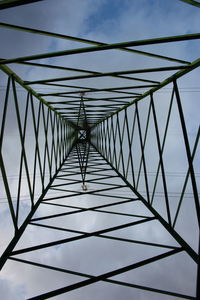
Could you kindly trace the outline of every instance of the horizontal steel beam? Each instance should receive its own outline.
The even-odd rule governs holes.
[[[43,0],[2,0],[4,1],[0,1],[0,10],[14,7],[23,5],[28,4],[30,4],[36,2],[45,1]]]
[[[200,8],[200,2],[193,0],[179,0],[186,3]]]
[[[156,87],[149,90],[143,94],[139,96],[132,101],[127,104],[126,104],[116,111],[105,118],[108,118],[117,113],[123,110],[127,107],[128,107],[134,103],[143,99],[153,93],[159,90],[163,87],[173,82],[174,80],[179,78],[200,66],[200,58],[191,63],[190,67],[187,68],[183,70],[181,70],[177,72],[163,81]],[[102,119],[101,121],[95,124],[95,126],[99,123],[103,121]]]
[[[43,294],[28,299],[31,300],[41,300],[56,296],[76,289],[79,288],[104,280],[109,278],[135,269],[162,259],[178,253],[182,251],[184,251],[180,248],[178,249],[174,249],[170,251],[148,258],[124,267],[119,268],[97,276],[81,281],[77,283],[66,286],[62,288],[59,288]]]
[[[86,93],[90,92],[94,92],[109,91],[131,89],[136,89],[145,88],[154,87],[158,85],[137,85],[135,86],[130,86],[118,87],[108,88],[96,89],[92,89],[92,88],[86,91]],[[76,91],[61,92],[51,93],[41,93],[38,95],[43,96],[54,96],[61,95],[74,94],[78,93],[79,94],[83,92],[82,90],[78,90]],[[140,95],[141,94],[135,93],[136,95]]]
[[[21,57],[2,60],[1,59],[0,64],[7,64],[20,62],[34,60],[47,58],[78,54],[84,53],[88,53],[101,51],[110,50],[126,47],[140,46],[158,44],[174,42],[200,39],[200,33],[194,33],[196,34],[192,34],[173,36],[158,38],[149,39],[133,41],[119,43],[109,44],[105,44],[98,46],[81,48],[66,50],[53,52],[34,55]]]
[[[1,21],[0,26],[8,28],[32,33],[37,34],[39,34],[56,38],[59,38],[67,40],[71,40],[77,42],[85,43],[94,45],[99,46],[103,46],[108,45],[108,44],[96,41],[80,38],[75,37],[46,31],[30,28],[4,23],[3,24]],[[121,47],[117,49],[119,50],[129,52],[151,57],[166,60],[176,62],[178,63],[189,64],[190,62],[183,60],[178,59],[165,56],[148,52],[133,49],[129,49],[124,47]]]
[[[80,73],[80,72],[88,74],[102,74],[101,72],[93,71],[84,69],[74,68],[60,66],[45,64],[38,63],[24,62],[19,62],[18,64],[26,65],[30,66],[41,67],[47,68],[58,69],[69,71],[77,72]],[[122,78],[122,79],[126,79],[143,82],[151,83],[155,84],[160,82],[156,81],[141,78],[131,77],[117,75],[113,75],[113,77]],[[0,60],[3,60],[3,58],[0,58]]]
[[[34,84],[38,84],[50,82],[55,82],[60,81],[71,80],[84,79],[102,77],[106,77],[115,75],[132,74],[147,73],[156,72],[171,71],[175,70],[186,69],[190,67],[188,66],[169,66],[171,67],[167,67],[149,68],[144,69],[128,70],[118,71],[112,72],[108,72],[99,74],[83,75],[66,77],[54,78],[45,79],[41,80],[31,81],[25,81],[25,84],[29,84],[27,85]]]

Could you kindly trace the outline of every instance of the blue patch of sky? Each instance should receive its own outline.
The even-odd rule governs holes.
[[[123,0],[125,1],[119,0],[105,0],[107,1],[102,1],[102,5],[88,18],[87,23],[87,28],[85,33],[87,34],[90,30],[94,30],[95,32],[95,29],[101,27],[102,24],[106,22],[111,20],[115,20],[119,19],[120,15],[127,9],[130,3],[130,1],[128,0]]]
[[[169,13],[176,12],[180,15],[180,12],[184,12],[189,14],[197,12],[197,8],[179,0],[167,0],[169,1],[163,0],[106,0],[101,2],[102,3],[94,13],[88,18],[87,23],[87,28],[84,33],[86,34],[92,30],[99,28],[106,22],[111,21],[115,21],[119,19],[121,15],[127,13],[134,8],[135,14],[139,11],[143,11],[147,17],[148,16],[159,11],[159,14],[163,17],[168,15]],[[134,18],[134,13],[133,16]]]

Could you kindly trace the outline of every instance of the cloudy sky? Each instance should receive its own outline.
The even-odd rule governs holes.
[[[0,11],[1,22],[44,30],[107,43],[112,43],[199,32],[200,24],[200,9],[177,0],[53,0],[45,0],[37,3]],[[95,276],[146,258],[164,253],[166,249],[127,243],[114,240],[94,237],[56,246],[17,256],[21,258]],[[50,271],[10,260],[0,274],[0,287],[2,299],[26,299],[41,293],[87,279],[79,276]],[[192,260],[183,252],[159,262],[111,278],[118,280],[194,296],[196,269]],[[164,61],[140,56],[135,56],[115,51],[106,52],[37,60],[39,62],[106,72],[117,70],[173,65]],[[2,27],[0,58],[11,58],[88,46],[79,43],[16,31]],[[103,282],[99,282],[54,299],[103,299],[177,299],[172,296],[165,296]],[[118,216],[94,212],[84,212],[56,219],[44,220],[40,223],[87,232],[90,232],[135,221],[133,217]],[[166,168],[171,176],[168,181],[169,189],[173,193],[182,186],[187,168],[185,157],[181,150],[180,123],[176,123],[176,108],[174,108],[174,114],[167,142],[165,161],[170,161]],[[199,84],[199,71],[197,70],[179,81],[181,95],[183,100],[185,117],[188,122],[188,130],[192,150],[199,124],[198,112]],[[19,134],[16,129],[16,122],[11,104],[9,104],[10,113],[7,118],[3,152],[12,194],[16,197],[17,178],[19,170],[19,155],[15,150],[19,145]],[[177,246],[175,241],[157,221],[151,221],[134,227],[130,227],[107,234],[124,238]],[[200,43],[196,41],[171,44],[144,46],[138,49],[174,57],[191,62],[199,57]],[[197,239],[198,235],[196,219],[193,218],[194,206],[192,202],[190,185],[187,190],[189,196],[182,211],[183,222],[177,223],[177,231],[182,234],[189,244],[197,250]],[[66,231],[48,230],[44,228],[30,225],[16,249],[27,247],[43,242],[47,242],[65,238]],[[75,74],[72,72],[26,67],[11,63],[9,67],[19,74],[25,81]],[[0,224],[1,252],[5,248],[13,233],[3,188],[0,198]],[[104,196],[85,195],[57,201],[57,203],[71,205],[79,207],[90,207],[117,201],[104,195]],[[135,202],[104,209],[128,213],[133,212],[139,215],[152,216],[139,202]],[[169,105],[170,87],[166,87],[163,91],[158,92],[156,97],[165,100],[163,104],[158,104],[159,120],[162,129],[162,120]],[[98,87],[104,87],[120,85],[121,81],[111,78],[104,80],[77,81],[77,84]],[[63,212],[63,207],[44,205],[37,211],[37,217]],[[24,183],[23,190],[24,203],[21,207],[21,219],[25,217],[30,207],[27,197],[27,184]],[[148,171],[156,172],[151,159],[156,161],[151,145],[153,139],[149,139],[147,147],[149,154]],[[119,196],[134,197],[133,193],[126,188],[113,192]],[[1,82],[0,86],[1,98],[5,95],[6,76],[1,72]],[[24,113],[25,94],[18,88],[21,112]],[[30,140],[27,139],[27,150],[30,163],[33,155],[30,143],[32,132],[30,128]],[[105,179],[100,186],[88,182],[88,189],[103,188],[105,183],[114,183]],[[147,108],[141,104],[144,114],[141,118],[142,127],[146,120]],[[39,92],[47,92],[47,88],[36,84],[35,89]],[[160,80],[157,74],[145,76],[149,79]],[[200,174],[198,167],[199,160],[195,158],[196,175]],[[72,189],[81,191],[81,184],[75,184]],[[78,234],[67,232],[67,238]],[[162,213],[161,205],[157,204],[156,208]],[[128,111],[130,122],[132,110]],[[159,74],[163,80],[166,74]],[[112,175],[112,171],[107,171],[107,175]],[[63,183],[58,178],[56,184]],[[70,178],[77,179],[72,173]],[[2,100],[0,116],[2,118]],[[49,193],[55,195],[55,189]],[[106,172],[99,170],[100,175]],[[69,212],[75,209],[66,208]],[[115,183],[124,184],[120,180]],[[51,88],[51,92],[58,90]],[[87,177],[92,180],[93,175]],[[168,71],[167,76],[172,74]]]

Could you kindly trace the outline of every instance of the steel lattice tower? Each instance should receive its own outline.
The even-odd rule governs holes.
[[[2,81],[6,83],[6,89],[1,92],[0,163],[2,178],[2,189],[6,196],[10,219],[12,223],[13,236],[0,258],[0,267],[3,271],[7,263],[41,269],[54,275],[56,279],[61,274],[75,278],[67,284],[40,292],[28,299],[46,299],[63,295],[63,299],[67,299],[67,293],[75,290],[101,283],[117,289],[130,289],[131,299],[135,299],[136,291],[142,291],[147,299],[200,299],[198,262],[199,255],[194,243],[188,240],[178,226],[187,227],[187,222],[194,221],[194,231],[189,233],[195,240],[199,233],[200,213],[196,161],[198,162],[198,153],[200,130],[196,130],[192,142],[188,133],[189,121],[184,112],[182,96],[178,80],[188,76],[200,66],[200,59],[189,61],[141,50],[139,46],[173,44],[200,39],[200,33],[141,40],[111,44],[25,27],[1,23],[1,27],[12,30],[85,44],[89,46],[14,58],[1,58],[0,65]],[[34,60],[71,56],[84,53],[90,55],[101,52],[106,54],[109,50],[125,54],[166,62],[164,66],[104,72],[38,62]],[[155,263],[160,263],[164,278],[170,278],[177,267],[175,263],[187,261],[192,261],[196,277],[194,282],[195,288],[193,295],[178,291],[157,287],[149,280],[149,283],[133,281],[142,269],[148,278]],[[64,266],[55,253],[61,246],[69,255],[69,249],[82,249],[86,247],[88,255],[93,255],[92,245],[98,253],[94,265],[90,267],[92,272],[75,269],[73,265]],[[77,75],[51,78],[36,79],[32,81],[24,81],[8,65],[15,64],[23,68],[48,69],[77,72]],[[13,186],[12,179],[9,175],[9,157],[6,150],[9,122],[13,122],[18,137],[15,141],[18,158],[15,163],[18,167],[17,185]],[[187,166],[181,174],[182,181],[175,185],[167,166],[171,153],[175,153],[174,163],[178,160],[177,152]],[[180,149],[176,152],[177,145],[170,145],[169,131],[179,127],[179,137],[182,142]],[[37,1],[8,0],[0,2],[0,10]],[[89,83],[81,86],[80,80],[86,83],[92,79],[106,80],[106,86],[95,88]],[[124,251],[124,262],[112,261],[112,253],[116,251]],[[169,96],[164,105],[159,101],[160,95],[164,88],[168,88]],[[158,228],[169,236],[169,242],[163,242],[162,236],[157,237]],[[128,83],[116,86],[109,82],[108,78]],[[23,190],[26,186],[28,205],[23,205]],[[188,196],[192,214],[183,206]],[[199,8],[199,1],[182,0]],[[50,89],[45,93],[38,92],[39,85]],[[107,254],[109,263],[105,267],[101,261]],[[25,234],[29,236],[30,245],[22,241]],[[143,231],[151,233],[157,240],[151,240]],[[43,229],[48,232],[42,241],[40,233]],[[88,227],[88,220],[94,223],[94,230]],[[168,262],[172,268],[170,272],[166,272]],[[98,95],[102,92],[106,93],[105,98]],[[47,257],[52,254],[53,259],[49,262]],[[154,80],[155,73],[160,80]],[[175,204],[173,197],[179,198]],[[81,230],[78,226],[77,222],[81,222]],[[184,212],[188,217],[183,220]],[[52,92],[51,88],[55,88],[57,92]],[[85,260],[82,256],[76,260]],[[173,192],[168,191],[173,187]]]

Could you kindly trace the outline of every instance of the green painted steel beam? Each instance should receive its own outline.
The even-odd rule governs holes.
[[[188,243],[177,233],[157,211],[152,207],[150,203],[148,203],[145,199],[127,180],[111,163],[107,160],[105,156],[101,153],[101,155],[103,158],[107,163],[118,175],[118,176],[122,178],[122,179],[125,183],[134,193],[149,210],[159,221],[165,228],[174,238],[179,244],[182,248],[182,250],[185,250],[190,257],[194,260],[194,262],[198,263],[198,259],[199,261],[198,255]],[[99,152],[97,148],[92,144],[93,147]]]
[[[43,0],[2,0],[4,1],[0,1],[0,10],[14,7],[23,5],[32,3],[36,2],[45,1]]]
[[[97,88],[92,88],[80,86],[63,85],[47,83],[43,83],[41,84],[48,85],[66,87],[73,88],[77,88],[84,89],[84,91],[81,90],[80,93],[83,92],[87,92],[85,93],[92,92],[100,92],[104,91],[114,93],[120,93],[120,90],[129,89],[133,88],[133,86],[116,87],[110,88],[101,88],[103,89]],[[64,92],[58,92],[54,93],[46,93],[45,96],[56,96],[71,97],[75,98],[80,99],[80,97],[72,96],[64,96],[67,94]],[[84,99],[93,100],[97,99],[95,98],[83,97],[85,98]],[[113,97],[115,98],[108,98],[111,99],[117,99],[117,97]],[[43,96],[44,94],[40,93],[42,94],[39,93],[39,95]],[[134,93],[135,95],[139,95],[138,93]],[[99,98],[99,100],[102,100],[104,98]],[[128,96],[124,97],[122,98],[128,98]],[[122,97],[121,95],[120,99]],[[75,101],[74,99],[73,103]]]
[[[200,58],[191,63],[190,67],[184,69],[177,72],[163,81],[156,87],[149,90],[143,94],[139,96],[132,101],[127,104],[126,104],[119,109],[117,110],[113,113],[106,117],[106,119],[119,112],[123,110],[127,107],[128,107],[134,103],[139,101],[143,99],[153,93],[159,90],[163,87],[173,82],[174,80],[179,78],[193,70],[199,67],[200,67]],[[95,128],[95,126],[103,121],[103,118],[102,120],[94,125]]]
[[[34,66],[38,67],[42,67],[55,69],[59,69],[63,70],[76,72],[81,73],[79,72],[90,74],[101,74],[101,72],[94,71],[82,69],[66,67],[53,65],[37,63],[25,62],[21,62],[17,64],[20,64]],[[133,80],[142,82],[155,83],[160,83],[157,81],[155,81],[141,78],[131,77],[117,75],[113,75],[113,77],[115,77],[125,79]],[[3,58],[0,58],[0,60],[3,60]]]
[[[55,173],[54,175],[47,186],[46,187],[36,203],[34,205],[30,211],[26,218],[20,227],[19,227],[14,236],[3,253],[0,260],[0,269],[1,271],[8,258],[12,252],[14,248],[24,232],[34,214],[45,196],[49,190],[50,187],[62,167],[62,164]],[[68,154],[68,156],[72,149],[72,146]],[[64,121],[65,119],[67,123],[67,121],[65,118]]]
[[[29,66],[43,67],[56,69],[60,69],[63,70],[76,72],[80,73],[99,74],[103,74],[100,72],[94,71],[82,69],[74,68],[59,66],[52,65],[46,64],[36,63],[26,62],[22,62],[18,64],[31,65]],[[149,80],[141,78],[130,77],[117,75],[113,75],[113,77],[115,77],[125,79],[133,80],[142,82],[155,83],[160,83],[157,81]],[[0,61],[2,59],[1,57]]]
[[[193,0],[179,0],[186,3],[200,8],[200,2]]]
[[[96,89],[92,89],[86,90],[86,93],[93,92],[91,93],[96,92],[107,91],[118,90],[133,89],[137,89],[153,87],[158,86],[156,85],[139,85],[135,86],[131,86],[117,87],[110,88]],[[82,90],[78,90],[76,91],[72,91],[57,93],[59,92],[53,93],[41,93],[38,95],[43,96],[54,96],[61,95],[74,94],[78,93],[79,94],[84,92]],[[140,94],[136,93],[134,94],[138,95]]]
[[[14,25],[9,24],[1,22],[0,21],[0,26],[3,27],[11,29],[23,31],[47,36],[51,37],[64,39],[82,43],[90,44],[98,46],[104,46],[108,45],[108,44],[101,42],[86,39],[60,34],[31,28]],[[184,64],[188,64],[191,62],[170,57],[152,53],[144,51],[132,49],[124,48],[125,47],[121,47],[117,49],[119,50],[129,52],[151,57],[175,62]]]
[[[8,59],[2,60],[1,59],[0,64],[7,64],[20,62],[34,60],[48,58],[53,57],[57,57],[61,56],[78,54],[85,53],[96,52],[106,50],[111,50],[120,48],[125,47],[142,46],[146,45],[150,45],[166,43],[193,40],[200,39],[200,33],[194,33],[196,34],[192,34],[173,36],[165,37],[149,39],[133,41],[118,43],[101,45],[99,46],[80,48],[53,52],[34,55]]]
[[[37,92],[30,87],[24,84],[24,81],[14,72],[8,67],[4,65],[0,65],[0,69],[5,72],[8,76],[12,76],[17,83],[29,92],[34,96],[41,102],[43,103],[49,108],[61,117],[61,115],[50,105],[49,105],[47,101],[40,96],[39,95]],[[74,128],[75,127],[77,127],[74,124],[70,123],[68,124]]]
[[[95,73],[95,71],[93,71],[82,69],[73,68],[61,66],[46,64],[37,63],[27,62],[20,62],[19,64],[25,65],[33,67],[39,67],[55,69],[66,71],[80,72],[85,73]],[[0,60],[4,60],[4,58],[0,58]]]
[[[101,74],[101,72],[88,70],[84,69],[80,69],[76,68],[66,67],[54,65],[45,64],[37,63],[25,62],[21,62],[17,64],[19,64],[31,66],[40,67],[56,69],[66,71],[70,71],[82,73],[97,74]],[[129,79],[143,82],[154,83],[159,83],[159,81],[151,80],[140,78],[129,78],[122,76],[124,77],[118,76],[117,75],[112,77],[117,77],[125,79]],[[0,60],[3,60],[3,58],[0,58]]]
[[[73,76],[63,77],[57,78],[59,77],[46,79],[41,80],[31,81],[25,81],[25,84],[30,85],[34,84],[38,84],[50,82],[54,82],[61,81],[70,80],[85,79],[89,78],[106,77],[116,75],[135,74],[144,73],[155,72],[170,71],[189,68],[189,66],[172,66],[170,67],[149,68],[145,69],[127,70],[119,71],[102,73],[98,74],[85,75]]]
[[[124,103],[129,103],[126,101],[117,101],[117,99],[130,99],[134,97],[132,96],[124,96],[122,97],[114,97],[106,98],[108,97],[102,98],[92,98],[84,97],[84,101],[86,102],[95,101],[93,102],[98,101],[99,101],[99,100],[107,102],[107,101],[114,102],[115,105],[123,104]],[[59,102],[52,101],[48,101],[48,104],[73,104],[78,102],[78,100],[72,101],[68,100],[70,101],[57,101]],[[115,100],[116,98],[116,101],[111,101],[114,100]],[[117,104],[118,103],[120,104]]]
[[[80,281],[81,282],[76,283],[53,290],[40,295],[34,297],[28,299],[30,300],[39,300],[48,299],[65,293],[88,285],[104,280],[117,275],[121,275],[121,274],[135,269],[162,259],[183,251],[180,247],[179,249],[172,250],[147,259],[142,260],[139,262],[123,267],[108,272],[88,279]]]
[[[103,281],[111,283],[128,287],[135,288],[147,291],[149,291],[157,293],[164,294],[177,297],[191,300],[195,300],[196,298],[194,297],[182,294],[169,291],[162,290],[144,286],[134,284],[110,279],[105,279],[101,281]],[[13,260],[19,262],[24,263],[38,267],[44,268],[52,270],[79,276],[90,278],[95,277],[88,274],[78,272],[61,268],[56,267],[43,264],[34,262],[27,260],[21,259],[14,257],[9,257],[10,260]],[[149,245],[156,246],[157,244],[150,243],[140,242],[133,240],[123,239],[105,235],[99,235],[100,238],[105,238],[114,239],[126,242],[127,241],[131,243],[136,243]],[[32,225],[36,225],[37,226],[38,224],[33,223],[29,223]],[[167,246],[161,245],[159,246],[161,247],[165,247]]]
[[[90,89],[92,88],[83,86],[72,85],[60,84],[56,83],[58,84],[50,83],[43,83],[43,85],[51,86],[60,87],[64,88],[63,87],[72,88],[87,89],[85,90]],[[83,90],[82,92],[84,92]]]

